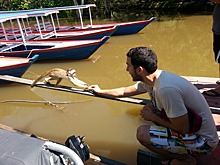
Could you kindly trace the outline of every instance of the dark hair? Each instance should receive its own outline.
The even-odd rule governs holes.
[[[126,56],[131,58],[131,64],[132,64],[134,68],[136,68],[140,66],[146,69],[146,71],[150,74],[151,74],[156,71],[157,67],[157,57],[155,53],[152,49],[145,47],[137,47],[135,48],[131,48],[128,52]]]

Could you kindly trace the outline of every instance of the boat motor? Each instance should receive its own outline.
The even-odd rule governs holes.
[[[90,158],[90,155],[89,146],[85,144],[84,143],[83,138],[84,140],[85,136],[81,137],[72,135],[73,136],[71,136],[66,140],[65,145],[69,148],[73,150],[81,159],[84,162]]]

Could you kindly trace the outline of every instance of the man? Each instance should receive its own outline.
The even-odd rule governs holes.
[[[215,7],[213,13],[213,23],[212,27],[213,35],[213,51],[214,53],[215,61],[219,63],[219,76],[220,74],[220,0],[211,0],[209,1],[217,3],[215,5]],[[217,88],[206,91],[205,90],[203,94],[210,96],[213,96],[220,97],[220,80],[219,80],[215,83],[219,84],[219,86]]]
[[[145,47],[137,47],[129,50],[127,54],[126,69],[132,77],[133,81],[138,81],[135,85],[113,89],[102,90],[98,85],[90,85],[89,90],[95,94],[110,97],[124,97],[131,96],[148,92],[152,100],[152,104],[144,106],[140,113],[140,114],[144,120],[151,121],[157,125],[141,125],[137,130],[137,138],[140,143],[152,151],[160,155],[165,160],[172,160],[171,164],[195,164],[196,162],[194,158],[187,153],[198,153],[206,154],[212,152],[218,144],[218,137],[216,127],[209,107],[205,99],[196,87],[185,79],[174,74],[157,69],[157,56],[152,49]],[[201,125],[193,132],[191,120],[189,117],[189,107],[191,112],[195,112],[202,120]],[[166,115],[166,119],[161,118],[158,114],[158,112],[164,112]],[[186,135],[190,133],[196,134],[192,136]],[[189,145],[184,143],[189,142],[194,144]],[[175,145],[180,143],[182,145]]]

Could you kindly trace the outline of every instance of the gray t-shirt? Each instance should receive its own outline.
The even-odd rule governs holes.
[[[220,4],[216,4],[215,9],[214,7],[213,18],[213,25],[212,29],[214,33],[220,35]]]
[[[179,76],[169,72],[161,71],[161,72],[156,79],[153,88],[142,82],[135,83],[135,88],[143,92],[148,92],[151,98],[155,100],[156,105],[159,110],[163,108],[169,118],[174,118],[179,117],[187,113],[186,107],[188,107],[192,110],[196,112],[202,117],[202,124],[201,129],[196,133],[203,137],[207,140],[208,145],[212,147],[216,147],[218,143],[219,139],[218,140],[217,130],[212,116],[211,111],[205,99],[198,89],[191,83],[187,80]]]

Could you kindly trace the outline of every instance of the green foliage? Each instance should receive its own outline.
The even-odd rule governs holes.
[[[84,0],[84,3],[87,4],[91,3],[95,3],[99,9],[104,9],[109,12],[110,10],[133,9],[149,9],[147,8],[156,9],[173,8],[177,8],[182,4],[191,5],[195,5],[206,4],[207,0]],[[64,6],[68,6],[75,5],[74,2],[80,4],[82,0],[0,0],[0,10],[16,10],[20,9],[20,10],[24,9],[43,8],[49,7]]]

